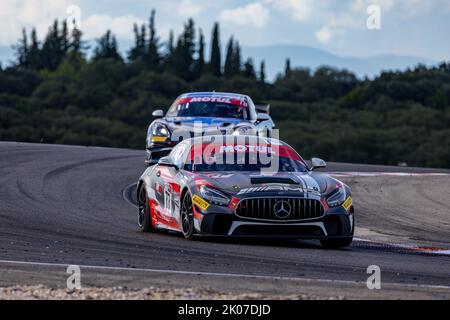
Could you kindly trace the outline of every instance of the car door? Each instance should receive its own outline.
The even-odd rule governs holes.
[[[165,226],[170,229],[179,230],[179,218],[180,192],[180,186],[179,181],[180,170],[175,168],[161,165],[157,165],[155,169],[154,177],[155,191],[155,195],[159,205],[157,209],[159,218],[160,218]],[[169,156],[174,164],[181,166],[182,158],[184,152],[186,148],[186,144],[181,144],[174,148]]]

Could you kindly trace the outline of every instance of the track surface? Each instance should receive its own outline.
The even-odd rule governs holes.
[[[60,265],[73,264],[111,268],[86,268],[86,279],[91,285],[140,287],[148,285],[187,287],[206,287],[225,291],[270,292],[291,294],[306,290],[322,297],[335,294],[358,298],[403,297],[450,298],[450,256],[420,254],[389,246],[389,242],[415,243],[450,248],[450,213],[448,207],[450,176],[396,177],[387,176],[367,177],[353,177],[342,179],[353,188],[357,211],[358,237],[377,241],[373,243],[358,240],[347,250],[323,250],[316,242],[233,241],[214,239],[187,241],[176,235],[164,233],[144,234],[137,231],[135,209],[123,197],[124,189],[138,179],[144,168],[142,151],[0,142],[0,261],[0,286],[43,283],[59,286],[65,285],[65,277]],[[446,172],[437,170],[332,164],[327,171],[365,171]],[[384,290],[370,291],[365,286],[367,266],[380,265]],[[17,262],[34,262],[26,265]]]

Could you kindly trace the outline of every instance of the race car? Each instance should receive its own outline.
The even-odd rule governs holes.
[[[188,240],[201,235],[211,236],[287,238],[296,239],[318,239],[325,248],[336,248],[349,246],[352,242],[354,230],[354,207],[349,186],[325,174],[315,171],[326,166],[324,160],[313,158],[310,167],[292,147],[277,139],[252,136],[237,136],[221,135],[192,138],[178,144],[167,157],[161,158],[157,164],[148,168],[139,179],[137,187],[138,224],[141,231],[149,232],[161,229],[179,232]]]
[[[145,161],[147,165],[155,164],[162,156],[167,156],[177,143],[184,139],[206,134],[210,135],[219,134],[254,135],[270,136],[272,129],[276,126],[269,115],[270,105],[255,104],[250,97],[241,94],[212,92],[183,93],[175,100],[164,117],[164,110],[154,110],[153,115],[156,119],[149,125],[147,133],[146,154]]]

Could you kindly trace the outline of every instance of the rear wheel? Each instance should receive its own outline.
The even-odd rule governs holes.
[[[342,239],[322,239],[320,240],[322,247],[326,248],[327,249],[336,249],[350,246],[353,240],[353,238],[346,238]]]
[[[149,205],[149,203],[145,186],[143,186],[139,189],[138,200],[138,223],[139,229],[143,232],[149,232],[154,230],[152,223],[151,215]]]
[[[183,198],[183,200],[181,206],[180,213],[182,228],[182,232],[184,237],[189,240],[193,239],[194,233],[194,224],[193,209],[192,198],[189,192],[186,192]]]

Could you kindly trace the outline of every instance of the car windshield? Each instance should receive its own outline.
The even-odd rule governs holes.
[[[264,159],[262,162],[260,158],[256,153],[247,153],[246,156],[241,159],[236,159],[236,154],[233,160],[229,161],[228,159],[221,161],[202,161],[201,163],[187,164],[186,169],[190,171],[200,172],[217,171],[234,171],[245,172],[259,171],[263,170],[277,172],[307,172],[308,170],[304,163],[299,160],[295,160],[288,157],[276,156],[269,158]]]
[[[247,108],[242,106],[231,104],[219,102],[187,102],[185,103],[174,104],[167,113],[167,117],[206,117],[229,118],[248,120],[249,118],[248,112]]]

